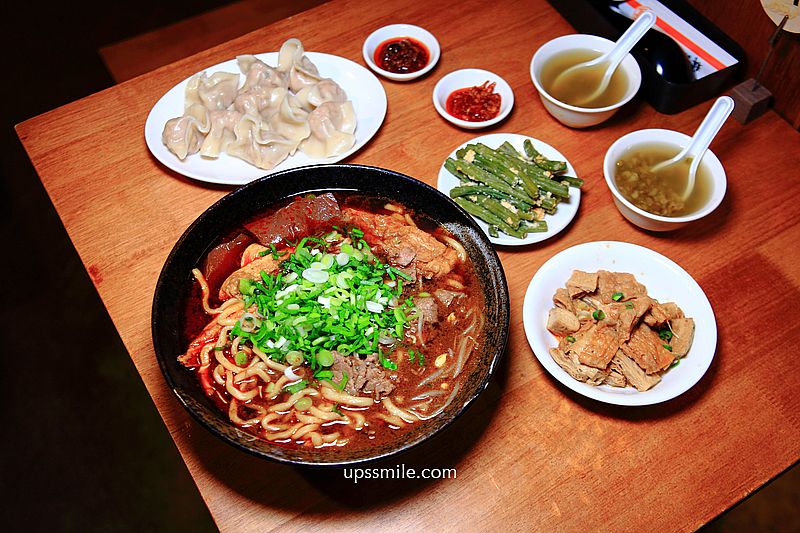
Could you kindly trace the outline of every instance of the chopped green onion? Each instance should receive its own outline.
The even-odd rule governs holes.
[[[335,387],[340,391],[344,390],[349,378],[348,379],[348,374],[344,372],[342,372],[342,378],[339,384],[334,383]]]
[[[672,352],[672,346],[668,344],[662,344],[663,347],[669,351]]]
[[[248,359],[248,355],[245,351],[240,351],[235,354],[234,359],[235,363],[239,366],[243,366],[247,363]]]
[[[320,379],[330,380],[333,376],[333,372],[330,370],[319,370],[321,371],[317,371],[314,375],[315,378]]]
[[[612,300],[617,301],[618,301],[624,297],[624,294],[621,292],[615,292],[612,296]]]
[[[312,399],[306,396],[299,399],[295,404],[295,408],[300,411],[306,411],[311,408],[312,404]]]
[[[253,295],[255,288],[255,284],[252,279],[244,278],[240,278],[238,285],[239,292],[244,295],[250,296]]]
[[[330,367],[334,361],[334,357],[331,351],[327,350],[328,349],[324,349],[317,352],[316,359],[319,364],[324,367]]]
[[[573,336],[570,335],[566,337],[566,341],[570,342],[572,343],[576,341],[576,338]]]
[[[634,304],[630,302],[628,302],[625,304],[625,308],[628,309],[634,309]]]
[[[669,342],[673,338],[673,334],[671,330],[668,328],[666,328],[659,331],[659,337],[663,340]]]
[[[292,394],[294,394],[304,389],[308,384],[308,380],[302,380],[298,382],[288,386],[284,387],[283,391]]]
[[[285,354],[285,359],[288,364],[292,366],[298,366],[303,364],[304,360],[304,356],[300,351],[292,350]]]
[[[594,319],[599,321],[604,319],[605,318],[605,314],[603,310],[602,309],[598,309],[593,312],[592,315]]]
[[[397,364],[392,360],[385,357],[382,352],[379,351],[379,361],[382,366],[387,369],[392,370],[397,370]]]

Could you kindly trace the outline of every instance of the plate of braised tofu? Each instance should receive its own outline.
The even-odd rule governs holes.
[[[527,290],[523,306],[523,321],[527,337],[535,356],[549,373],[568,388],[599,401],[621,405],[647,405],[667,401],[683,393],[697,383],[709,368],[716,349],[717,331],[713,310],[703,290],[689,274],[673,261],[654,251],[634,244],[611,241],[583,243],[562,251],[547,261],[534,275]]]

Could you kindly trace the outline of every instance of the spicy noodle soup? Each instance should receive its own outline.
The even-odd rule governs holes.
[[[441,413],[453,400],[477,362],[472,356],[484,341],[483,296],[463,247],[448,232],[396,204],[361,196],[328,193],[317,196],[296,197],[285,205],[251,221],[221,241],[193,271],[195,290],[186,310],[186,352],[177,359],[196,375],[203,389],[234,424],[257,437],[281,445],[319,448],[372,446]]]

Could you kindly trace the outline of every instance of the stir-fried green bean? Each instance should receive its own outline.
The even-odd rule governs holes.
[[[481,143],[469,144],[456,152],[456,159],[450,158],[445,162],[445,168],[463,183],[450,191],[450,195],[464,210],[488,224],[490,236],[497,236],[500,232],[522,239],[529,233],[547,231],[547,223],[543,220],[544,214],[554,214],[559,201],[569,198],[569,187],[582,187],[584,181],[576,177],[563,175],[567,168],[566,162],[549,160],[537,151],[530,140],[526,139],[523,144],[524,154],[506,141],[495,150]]]

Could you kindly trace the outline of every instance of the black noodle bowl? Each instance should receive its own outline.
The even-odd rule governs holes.
[[[381,168],[356,165],[318,165],[287,170],[259,179],[228,194],[202,213],[183,234],[168,256],[157,283],[152,310],[152,333],[156,356],[167,383],[190,414],[207,429],[226,442],[253,455],[295,465],[318,466],[343,466],[385,458],[411,448],[436,434],[461,415],[486,387],[505,351],[509,320],[508,288],[502,267],[494,248],[475,222],[449,198],[433,188],[408,176]],[[241,225],[246,220],[289,198],[299,194],[337,191],[360,193],[398,202],[446,228],[463,245],[472,264],[485,300],[485,340],[473,355],[478,361],[471,372],[463,378],[460,390],[448,407],[438,415],[428,420],[418,422],[398,433],[396,438],[374,446],[350,449],[346,446],[319,449],[281,446],[259,439],[235,426],[204,392],[195,375],[178,362],[177,357],[186,350],[182,336],[185,308],[192,284],[192,271],[221,237]]]

